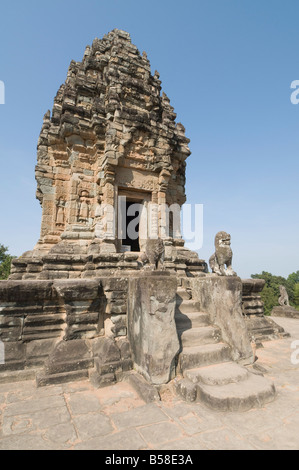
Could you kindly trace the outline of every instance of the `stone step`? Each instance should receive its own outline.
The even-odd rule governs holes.
[[[274,399],[276,393],[274,384],[269,381],[262,376],[249,373],[248,378],[239,382],[222,385],[207,385],[200,383],[197,386],[197,399],[213,409],[219,411],[246,411],[254,407],[260,407]]]
[[[74,370],[72,371],[53,374],[46,374],[43,370],[36,375],[36,383],[37,387],[41,387],[49,385],[60,384],[70,382],[78,381],[86,379],[89,377],[89,373],[88,369],[84,369],[80,370]]]
[[[193,346],[197,346],[206,344],[211,343],[216,343],[220,341],[221,335],[219,328],[211,326],[202,326],[200,327],[195,327],[188,329],[184,329],[178,330],[178,334],[182,344],[183,348]]]
[[[226,362],[231,360],[231,352],[230,348],[227,344],[223,343],[218,343],[214,344],[209,344],[198,346],[184,347],[179,357],[179,362],[182,373],[187,369],[191,369],[202,366],[209,365],[222,362]]]
[[[191,295],[186,289],[182,288],[178,288],[177,291],[177,299],[178,303],[182,303],[179,301],[187,300],[191,300]]]
[[[41,368],[37,368],[35,369],[27,369],[11,371],[5,371],[0,373],[0,384],[7,383],[20,382],[30,380],[35,380],[37,373],[41,372]]]
[[[194,327],[207,326],[210,324],[210,319],[209,314],[202,312],[198,311],[196,312],[189,313],[187,314],[183,314],[179,312],[176,312],[175,317],[176,324],[178,330],[184,330],[189,329]]]
[[[192,369],[184,371],[184,376],[192,382],[195,383],[200,383],[211,386],[218,385],[226,385],[230,383],[235,383],[248,379],[249,373],[247,369],[233,362],[224,362],[226,363],[215,364],[199,368]]]
[[[177,300],[176,309],[177,312],[184,313],[189,313],[193,312],[200,311],[200,303],[194,300],[183,300],[183,302],[181,302]]]

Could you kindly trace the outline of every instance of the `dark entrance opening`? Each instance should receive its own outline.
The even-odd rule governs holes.
[[[139,237],[139,224],[141,208],[142,205],[140,201],[126,200],[126,238],[122,240],[122,245],[129,246],[131,251],[136,252],[140,252]],[[131,207],[135,204],[138,205],[135,207]]]

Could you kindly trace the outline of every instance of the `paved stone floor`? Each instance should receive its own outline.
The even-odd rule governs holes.
[[[264,349],[258,349],[259,363],[268,371],[267,376],[275,381],[277,392],[276,399],[264,407],[245,412],[222,413],[210,410],[200,404],[188,404],[175,397],[169,389],[165,391],[161,402],[146,404],[137,394],[127,381],[102,389],[94,389],[88,381],[79,382],[36,389],[33,381],[0,385],[0,450],[39,449],[53,449],[157,450],[256,449],[299,449],[299,364],[291,364],[291,353],[296,353],[290,344],[297,339],[299,348],[299,320],[274,318],[292,337],[264,343]]]

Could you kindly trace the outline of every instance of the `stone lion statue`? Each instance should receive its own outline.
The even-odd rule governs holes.
[[[157,239],[147,239],[145,244],[144,251],[142,251],[138,259],[139,264],[143,267],[147,267],[148,269],[155,270],[159,269],[164,270],[164,253],[165,253],[163,241],[159,238]]]
[[[280,285],[279,288],[280,292],[280,296],[278,300],[280,306],[289,306],[289,299],[287,291],[285,287],[286,286]]]
[[[215,253],[210,257],[209,262],[210,267],[213,273],[224,276],[233,276],[237,274],[232,270],[232,251],[230,246],[231,242],[231,236],[223,231],[221,231],[216,234],[215,239]],[[227,267],[225,270],[225,266]]]

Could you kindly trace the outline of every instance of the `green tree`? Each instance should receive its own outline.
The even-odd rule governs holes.
[[[294,302],[295,306],[299,311],[299,282],[295,284],[294,289]]]
[[[261,293],[261,297],[264,303],[265,314],[268,315],[270,314],[273,307],[278,305],[278,299],[280,295],[279,286],[281,285],[285,286],[289,297],[290,304],[295,305],[299,307],[299,287],[297,287],[299,284],[299,271],[293,273],[289,275],[287,279],[281,276],[275,276],[270,273],[264,271],[260,274],[255,274],[250,276],[254,279],[263,279],[266,281],[264,289]],[[297,300],[294,300],[296,296]],[[298,304],[295,303],[298,301]]]
[[[290,287],[288,281],[284,277],[280,276],[275,276],[270,273],[264,271],[260,274],[255,274],[250,276],[254,279],[264,279],[266,282],[264,287],[261,293],[261,297],[264,303],[264,309],[266,315],[270,315],[271,311],[274,306],[278,305],[278,299],[280,295],[279,288],[280,285],[284,285],[290,297],[290,292],[294,293],[293,292]]]
[[[1,244],[0,245],[0,280],[4,280],[7,279],[10,273],[11,265],[11,260],[15,257],[8,253],[8,248]]]
[[[294,272],[288,276],[287,280],[289,288],[289,291],[288,289],[290,303],[292,303],[296,304],[294,297],[295,291],[295,287],[299,282],[299,271],[295,272]]]

